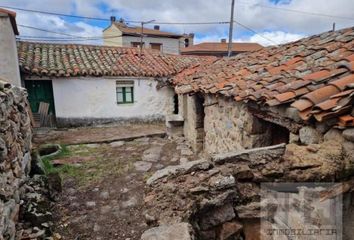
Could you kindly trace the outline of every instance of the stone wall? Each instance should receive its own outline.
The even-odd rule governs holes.
[[[205,121],[204,119],[205,139],[204,148],[206,152],[210,154],[215,153],[220,153],[251,148],[271,145],[271,137],[270,124],[260,120],[252,115],[248,110],[246,104],[237,102],[232,99],[227,99],[222,97],[218,98],[210,95],[205,98]]]
[[[197,122],[198,117],[197,112],[197,104],[196,106],[197,96],[195,95],[191,96],[187,95],[183,95],[179,97],[180,108],[179,106],[179,108],[184,119],[184,135],[187,141],[195,152],[200,152],[203,148],[203,141],[199,141],[203,139],[203,129],[201,128],[198,129]]]
[[[7,83],[0,81],[0,169],[1,167],[0,176],[0,239],[14,239],[16,230],[15,225],[18,219],[20,200],[20,187],[24,182],[30,169],[30,157],[32,133],[27,101],[27,94],[25,90]]]

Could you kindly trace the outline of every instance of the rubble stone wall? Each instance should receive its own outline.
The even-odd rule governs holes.
[[[23,89],[4,82],[0,81],[0,169],[1,167],[0,176],[0,239],[14,239],[16,232],[15,225],[18,219],[20,200],[20,187],[23,184],[30,169],[30,158],[32,133],[29,113],[28,111],[29,107],[27,101],[27,92]]]
[[[182,109],[182,113],[184,118],[184,135],[186,139],[189,143],[194,151],[197,152],[198,150],[198,145],[197,141],[198,137],[197,125],[196,98],[195,94],[194,96],[182,95],[184,96],[180,98],[182,102],[182,107],[179,108]]]
[[[266,122],[262,121],[255,117],[248,111],[247,106],[243,103],[239,103],[231,99],[221,98],[217,98],[214,96],[206,96],[205,103],[205,118],[204,122],[205,130],[205,139],[204,148],[207,153],[211,154],[216,153],[220,153],[238,150],[248,149],[256,147],[267,146],[271,145],[271,135],[270,126]]]

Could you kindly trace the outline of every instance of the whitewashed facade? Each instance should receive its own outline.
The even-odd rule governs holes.
[[[173,100],[174,92],[172,88],[166,86],[159,89],[156,88],[158,82],[151,78],[129,78],[125,77],[119,78],[106,78],[82,77],[80,78],[58,78],[52,80],[55,110],[56,117],[58,126],[71,126],[119,121],[149,121],[164,120],[166,115],[172,113],[174,105]],[[116,88],[120,82],[129,82],[133,83],[134,103],[117,103],[117,95]]]

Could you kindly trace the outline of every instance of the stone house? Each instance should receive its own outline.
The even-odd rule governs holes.
[[[70,126],[109,122],[121,120],[138,121],[148,121],[163,120],[167,114],[172,114],[175,110],[175,94],[172,88],[165,83],[167,78],[192,65],[200,63],[203,59],[195,57],[185,57],[165,54],[145,49],[141,54],[138,49],[130,48],[98,46],[71,44],[54,44],[34,42],[26,42],[18,41],[18,51],[19,65],[24,85],[28,91],[30,104],[34,113],[38,112],[40,102],[50,103],[49,111],[55,118],[58,126]]]
[[[181,51],[181,55],[191,55],[208,56],[212,56],[223,57],[228,55],[228,44],[225,39],[221,39],[221,41],[219,42],[205,42],[197,44],[192,45],[182,49]],[[243,42],[235,43],[236,42],[232,43],[232,56],[234,56],[240,53],[256,51],[264,47],[257,43],[249,43]]]
[[[148,188],[145,199],[148,217],[155,220],[144,237],[154,232],[165,234],[164,230],[185,226],[181,230],[187,235],[186,239],[216,240],[226,239],[353,239],[354,219],[353,197],[354,177],[354,27],[335,31],[327,32],[276,47],[269,47],[250,53],[240,54],[231,58],[214,59],[183,71],[171,79],[179,96],[180,116],[171,117],[167,127],[176,128],[173,134],[183,134],[195,151],[203,153],[198,160],[167,167],[158,171],[147,180]],[[324,234],[319,231],[328,227],[333,230],[331,234]],[[317,209],[322,203],[325,208]],[[302,232],[293,233],[294,229]]]
[[[173,79],[176,91],[180,96],[181,121],[184,121],[184,134],[196,151],[203,150],[210,154],[219,153],[272,145],[280,143],[316,144],[322,142],[325,134],[332,129],[347,133],[354,124],[353,100],[354,68],[354,28],[349,28],[333,32],[327,32],[277,47],[268,47],[252,53],[238,55],[232,58],[225,58],[212,61],[207,64],[199,66],[183,71]]]
[[[142,42],[143,48],[151,49],[171,54],[180,54],[181,49],[185,47],[193,45],[194,34],[177,34],[169,32],[161,31],[160,26],[156,25],[152,29],[145,27],[141,27],[129,26],[121,19],[118,23],[113,16],[112,18],[111,25],[103,30],[104,45],[108,46],[127,47],[139,47],[141,44],[141,36],[143,33],[143,40]]]

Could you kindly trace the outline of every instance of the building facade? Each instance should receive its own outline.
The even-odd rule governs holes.
[[[103,31],[104,43],[105,46],[128,47],[134,47],[139,48],[141,44],[143,48],[147,49],[151,49],[165,53],[172,54],[180,54],[182,47],[193,45],[194,34],[183,34],[183,35],[167,32],[161,31],[159,26],[154,26],[154,29],[137,27],[127,26],[123,21],[117,22],[114,20],[108,28]],[[141,34],[143,36],[141,39]]]

